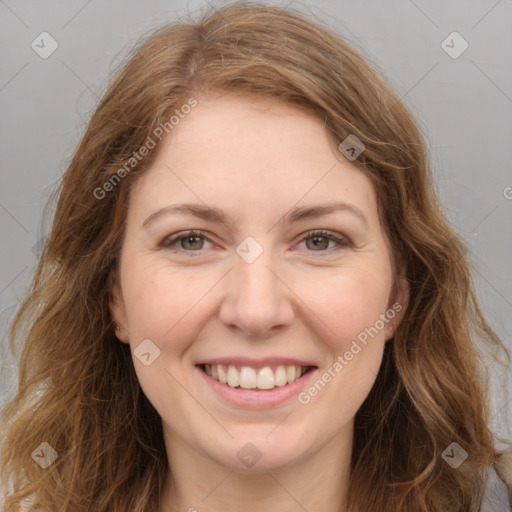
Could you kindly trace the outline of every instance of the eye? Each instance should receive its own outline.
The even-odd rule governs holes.
[[[207,239],[203,232],[195,230],[190,231],[177,233],[166,238],[158,245],[163,248],[168,248],[175,251],[185,250],[187,252],[194,252],[203,249],[203,244],[200,239]],[[177,242],[181,242],[181,247],[175,248],[172,246]]]
[[[326,252],[331,241],[336,243],[339,247],[331,247],[330,249],[338,250],[344,247],[350,246],[350,242],[346,239],[331,232],[322,230],[308,232],[301,240],[306,242],[306,246],[311,249],[313,249],[313,252]],[[313,243],[308,244],[309,239]]]
[[[180,232],[165,238],[159,245],[159,247],[169,249],[176,252],[198,252],[204,249],[204,240],[208,240],[203,231],[193,230],[184,232]],[[351,245],[349,241],[345,238],[328,231],[323,230],[309,231],[301,238],[300,242],[306,242],[306,247],[314,252],[326,252],[332,249],[337,250]],[[329,247],[329,242],[334,242],[338,247]],[[178,247],[174,246],[179,243]]]

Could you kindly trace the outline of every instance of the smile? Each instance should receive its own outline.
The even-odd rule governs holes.
[[[269,390],[291,384],[313,368],[309,366],[285,365],[269,366],[265,366],[261,368],[255,368],[248,366],[241,366],[218,364],[204,364],[199,366],[207,375],[219,382],[232,388],[247,389]]]

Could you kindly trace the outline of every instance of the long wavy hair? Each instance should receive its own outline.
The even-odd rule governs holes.
[[[156,512],[168,469],[160,417],[141,390],[132,362],[129,345],[117,341],[109,311],[110,290],[117,273],[131,186],[155,158],[161,145],[142,154],[156,134],[171,132],[170,118],[188,102],[209,93],[238,94],[284,102],[307,111],[322,120],[334,145],[355,134],[366,147],[353,164],[363,171],[374,186],[383,225],[391,242],[397,272],[405,275],[411,288],[407,312],[392,341],[386,344],[382,365],[372,390],[356,415],[347,511],[409,512],[474,511],[480,506],[488,468],[500,458],[489,423],[487,375],[482,372],[483,353],[510,355],[487,323],[477,302],[464,246],[443,215],[432,178],[426,143],[415,119],[371,63],[321,21],[312,21],[296,10],[251,3],[204,11],[198,18],[164,25],[143,38],[120,65],[94,112],[58,188],[51,231],[42,251],[30,290],[18,310],[9,330],[10,349],[20,357],[18,386],[3,410],[4,428],[0,465],[7,512],[18,511],[25,500],[47,512],[120,512],[133,511]],[[455,441],[470,454],[457,471],[444,461],[441,453]],[[45,441],[59,454],[53,464],[44,470],[31,455]]]

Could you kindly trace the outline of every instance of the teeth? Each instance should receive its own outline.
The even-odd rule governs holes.
[[[274,379],[275,385],[280,387],[286,385],[288,381],[287,380],[287,373],[285,367],[281,365],[277,368]]]
[[[213,378],[232,387],[239,387],[245,389],[254,389],[269,390],[275,387],[282,387],[288,383],[292,383],[299,378],[306,372],[307,368],[293,365],[289,366],[280,365],[274,370],[269,366],[257,369],[245,366],[241,367],[240,371],[233,365],[229,365],[226,373],[225,366],[220,364],[212,365],[204,364],[205,372]]]
[[[257,385],[258,389],[274,389],[274,375],[272,369],[269,367],[263,367],[258,372],[258,376]]]
[[[249,367],[242,367],[239,376],[239,384],[241,388],[247,389],[251,389],[256,388],[259,383],[259,379],[254,369]]]
[[[288,384],[294,381],[295,380],[296,372],[296,367],[294,366],[289,366],[286,370]],[[300,374],[300,370],[299,368],[299,372]]]
[[[239,373],[233,365],[229,365],[228,371],[227,374],[227,384],[231,387],[238,387],[240,382]]]
[[[226,384],[227,382],[227,376],[222,365],[215,365],[213,366],[217,368],[218,376],[218,380],[222,383]],[[212,378],[213,376],[213,371],[212,373]],[[209,365],[204,365],[207,366]]]

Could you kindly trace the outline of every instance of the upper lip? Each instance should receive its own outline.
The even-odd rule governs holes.
[[[239,366],[245,366],[257,368],[262,368],[266,366],[293,366],[291,365],[306,367],[317,367],[313,362],[288,357],[284,357],[274,356],[276,357],[259,358],[237,357],[218,357],[200,360],[195,365],[205,365],[203,364],[213,365],[217,364]]]

